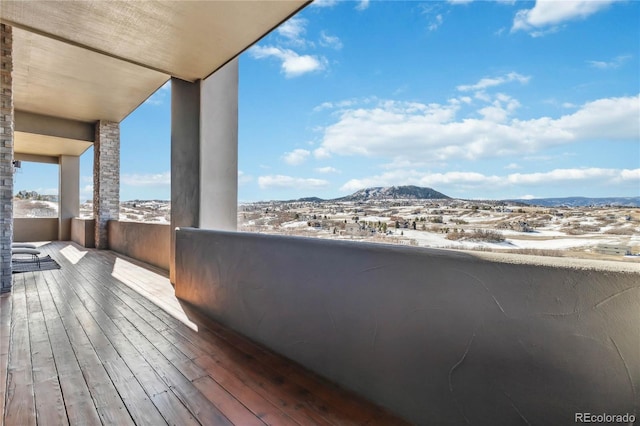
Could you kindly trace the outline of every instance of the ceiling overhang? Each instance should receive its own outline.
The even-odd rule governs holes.
[[[89,148],[94,144],[92,142],[76,140],[65,138],[15,131],[14,134],[14,153],[19,154],[36,155],[40,156],[57,157],[64,155],[75,156],[80,156]]]
[[[193,81],[206,78],[260,39],[310,2],[306,0],[285,0],[271,1],[249,0],[207,1],[100,1],[0,0],[0,22],[13,26],[13,77],[14,109],[30,113],[91,123],[101,120],[120,122],[172,77]],[[44,135],[38,135],[24,145],[35,147]],[[23,136],[16,135],[16,149],[22,145]]]

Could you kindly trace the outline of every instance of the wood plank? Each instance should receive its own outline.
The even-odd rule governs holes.
[[[265,423],[269,425],[284,425],[291,426],[300,424],[285,413],[268,399],[254,390],[254,389],[232,374],[223,367],[218,365],[210,358],[204,356],[198,360],[201,364],[210,374],[212,378],[231,394],[239,400],[255,414],[259,418]]]
[[[219,384],[209,376],[205,376],[198,379],[193,382],[194,384],[201,392],[210,401],[235,425],[252,426],[263,426],[266,424],[261,420],[245,406],[241,403]]]
[[[92,331],[87,336],[89,340],[93,338],[100,342],[103,349],[108,347],[100,334],[102,332],[108,333],[108,341],[122,358],[107,356],[103,362],[107,365],[118,360],[123,360],[143,389],[150,400],[154,402],[158,412],[162,415],[168,424],[195,424],[183,404],[173,393],[166,394],[169,388],[160,379],[155,372],[125,335],[122,334],[110,318],[103,316],[103,323],[97,323],[82,303],[78,303],[79,299],[78,295],[69,288],[72,284],[63,278],[59,282],[59,289],[66,299],[74,302],[74,311],[78,314],[76,317],[84,330],[90,329]],[[156,395],[166,393],[162,398],[155,398]],[[88,283],[80,281],[82,286]],[[160,403],[155,404],[156,400]]]
[[[7,384],[5,412],[5,424],[36,425],[35,399],[33,385],[31,358],[31,351],[29,339],[29,323],[27,317],[27,304],[25,290],[25,280],[32,274],[24,273],[14,281],[12,291],[13,305],[11,338],[9,354],[9,361],[7,375]]]
[[[137,341],[139,347],[143,352],[145,358],[163,380],[178,397],[194,416],[199,421],[203,424],[231,425],[231,423],[185,376],[158,351],[150,342],[143,338]],[[123,333],[128,336],[139,335],[139,333],[128,320],[122,319],[113,320],[120,326]]]
[[[184,405],[178,400],[173,392],[169,391],[165,391],[152,396],[152,400],[154,404],[165,417],[168,421],[170,425],[180,426],[185,425],[185,426],[192,425],[200,425],[200,424]]]
[[[276,406],[297,422],[303,424],[311,424],[326,425],[333,424],[319,413],[314,406],[306,403],[309,398],[289,384],[284,377],[274,378],[249,359],[242,359],[233,354],[233,348],[226,348],[216,345],[209,355],[195,360],[198,364],[211,374],[215,374],[211,370],[223,366],[245,384]]]
[[[33,371],[35,402],[38,425],[59,425],[68,423],[62,392],[55,363],[44,315],[44,311],[41,305],[42,301],[39,294],[43,287],[48,292],[42,275],[37,274],[33,283],[26,292],[28,307],[29,329]],[[49,302],[45,297],[44,302]]]
[[[105,368],[127,407],[130,414],[137,426],[155,426],[167,423],[131,371],[122,359],[118,359],[103,363]]]
[[[93,402],[91,395],[70,341],[63,324],[62,319],[59,315],[54,315],[52,310],[45,310],[47,326],[52,350],[66,409],[67,418],[71,424],[100,424],[99,415]],[[48,285],[49,294],[57,287]],[[48,300],[43,290],[43,297]],[[52,298],[55,302],[62,303]]]
[[[95,407],[103,423],[125,425],[134,423],[124,403],[101,362],[101,358],[89,338],[80,328],[76,327],[76,323],[68,315],[67,320],[68,324],[67,335],[76,355],[79,359],[79,364]],[[106,337],[102,334],[97,341],[103,345],[97,349],[102,351],[102,356],[107,359],[117,358],[117,353]],[[63,285],[52,290],[52,299],[54,293],[61,304],[66,300],[73,300],[72,296]],[[95,335],[99,333],[94,330]],[[61,295],[65,296],[64,300]]]
[[[9,351],[11,324],[12,304],[12,298],[10,293],[7,293],[0,296],[0,426],[4,426],[4,419],[7,378],[7,371],[9,359]]]

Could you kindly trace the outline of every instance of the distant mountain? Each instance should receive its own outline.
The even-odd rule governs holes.
[[[600,198],[578,197],[565,197],[563,198],[550,198],[523,200],[508,200],[524,203],[530,205],[536,205],[546,207],[575,207],[598,206],[605,206],[609,205],[613,206],[632,207],[640,207],[640,197],[610,197]]]
[[[360,190],[348,196],[335,199],[334,201],[362,201],[375,200],[398,199],[448,199],[451,198],[431,188],[412,186],[393,186],[391,187],[373,187]]]
[[[301,198],[294,201],[299,202],[307,202],[320,203],[325,201],[327,200],[317,197],[304,197],[306,198]]]

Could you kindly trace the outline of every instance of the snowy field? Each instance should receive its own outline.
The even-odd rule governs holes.
[[[614,258],[618,260],[640,261],[640,209],[628,207],[549,208],[454,200],[394,200],[382,201],[378,200],[365,202],[326,202],[322,203],[302,202],[280,202],[244,204],[239,207],[238,221],[239,229],[243,231],[409,245],[421,247],[510,252],[558,256]],[[603,247],[621,248],[637,256],[611,256],[603,251]]]

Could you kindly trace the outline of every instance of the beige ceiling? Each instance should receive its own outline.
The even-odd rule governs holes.
[[[14,28],[14,105],[16,109],[40,114],[90,122],[100,119],[119,122],[123,119],[158,88],[169,79],[167,75],[36,34]]]
[[[25,154],[56,157],[62,155],[81,156],[88,148],[92,146],[92,142],[35,134],[16,131],[14,134],[14,151],[18,154]]]
[[[307,4],[307,0],[152,1],[148,0],[108,1],[101,0],[79,1],[22,0],[16,1],[0,0],[0,22],[13,26],[14,107],[18,110],[56,117],[88,122],[103,120],[120,122],[172,76],[189,81],[205,78],[246,49]],[[16,149],[28,153],[47,155],[51,145],[35,143],[45,137],[36,135],[24,146],[16,135]],[[44,151],[34,152],[39,145]]]

